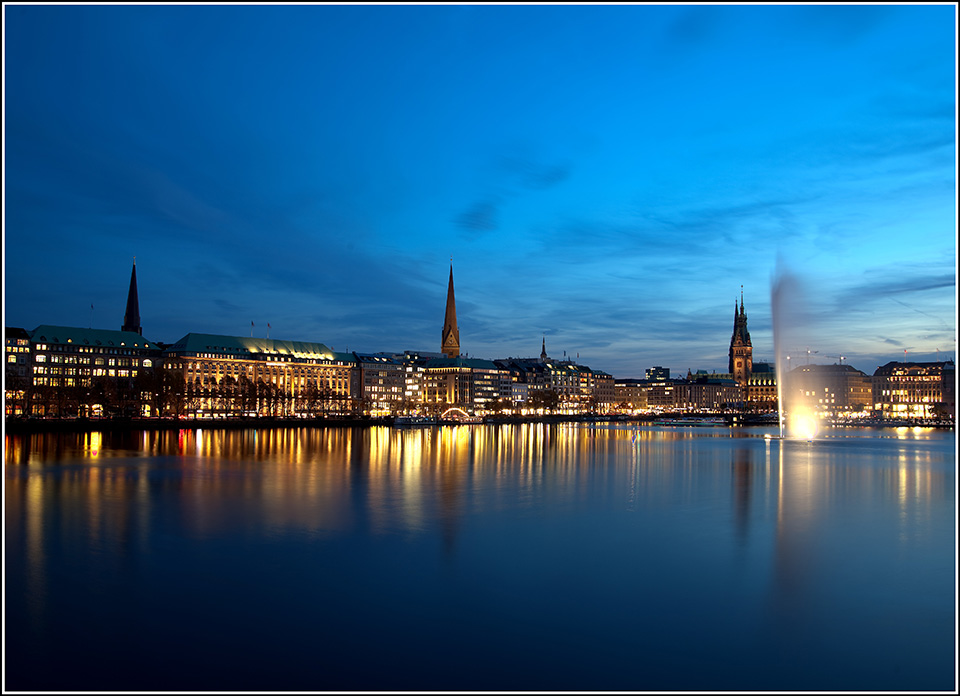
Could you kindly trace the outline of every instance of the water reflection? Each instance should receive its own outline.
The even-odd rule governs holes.
[[[146,522],[152,496],[170,488],[182,496],[183,514],[201,535],[235,523],[229,508],[238,504],[259,507],[268,525],[331,532],[362,524],[373,533],[422,531],[439,519],[454,533],[458,516],[549,504],[567,506],[605,490],[625,508],[689,499],[704,487],[729,478],[736,534],[746,536],[754,506],[774,505],[779,529],[788,522],[797,531],[819,516],[817,512],[856,491],[897,500],[904,539],[918,532],[918,517],[933,498],[947,495],[942,452],[929,448],[884,449],[882,457],[873,439],[867,464],[848,466],[851,439],[812,443],[731,437],[730,430],[588,428],[572,425],[527,424],[496,427],[467,426],[402,430],[378,427],[364,429],[192,430],[114,434],[101,433],[7,436],[5,443],[9,502],[23,501],[25,506],[82,502],[92,535],[127,523],[108,516],[118,514],[116,503],[128,500]],[[923,435],[906,429],[894,435],[898,441]]]
[[[440,687],[717,688],[877,688],[897,682],[808,681],[796,655],[818,656],[820,674],[886,675],[912,650],[911,665],[939,666],[943,630],[953,609],[942,589],[952,583],[955,461],[952,431],[830,431],[814,442],[770,440],[762,430],[526,425],[414,428],[218,430],[6,436],[5,445],[8,634],[32,636],[20,657],[67,647],[72,625],[103,625],[99,640],[109,643],[116,624],[138,616],[129,629],[151,638],[138,621],[157,629],[157,639],[123,655],[128,663],[181,644],[186,655],[231,638],[222,626],[237,626],[239,606],[283,648],[257,644],[281,664],[302,663],[302,680],[266,685],[309,690],[314,669],[316,625],[330,626],[344,646],[333,660],[346,663],[363,648],[398,671],[414,669],[423,653],[443,654],[451,666],[473,654],[503,679],[487,683],[444,682]],[[419,680],[352,683],[346,667],[341,685],[413,688],[433,685]],[[557,674],[557,681],[511,681],[522,654],[534,675]],[[584,665],[601,665],[611,680],[562,681],[562,675],[592,675]],[[870,659],[831,663],[853,647]],[[652,682],[635,683],[637,659]],[[763,681],[772,674],[794,674],[794,682]],[[711,663],[716,681],[697,676]],[[198,685],[171,681],[169,691]],[[198,637],[180,634],[186,620]]]

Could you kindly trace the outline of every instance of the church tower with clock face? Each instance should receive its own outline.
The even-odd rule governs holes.
[[[734,328],[729,351],[729,371],[733,376],[734,380],[742,387],[746,387],[752,373],[752,346],[750,337],[747,327],[747,318],[744,308],[742,289],[739,307],[735,304],[735,313]]]
[[[444,323],[442,334],[441,352],[448,358],[458,358],[460,354],[460,348],[459,331],[457,321],[453,279],[452,262],[451,264],[448,285],[447,299]]]

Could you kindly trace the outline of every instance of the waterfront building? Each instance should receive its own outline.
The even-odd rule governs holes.
[[[161,345],[142,337],[134,260],[123,323],[119,331],[50,325],[41,325],[30,332],[18,328],[7,339],[7,365],[12,368],[15,355],[17,369],[15,375],[19,388],[13,394],[12,408],[4,410],[11,415],[32,415],[44,417],[97,417],[106,415],[139,416],[156,415],[156,396],[155,371],[161,366]]]
[[[503,398],[508,398],[514,411],[523,413],[545,392],[543,374],[543,364],[540,359],[522,358],[506,358],[493,361],[503,375]]]
[[[147,416],[155,415],[153,375],[162,362],[160,345],[143,338],[139,332],[42,325],[29,332],[32,369],[30,414],[59,417],[78,416],[126,415]]]
[[[674,392],[677,384],[677,380],[653,380],[646,383],[647,403],[648,410],[658,412],[674,410],[676,404],[676,400]]]
[[[560,403],[564,405],[563,411],[576,410],[574,404],[580,401],[582,393],[580,385],[580,372],[574,364],[567,362],[548,362],[544,368],[544,377],[546,389],[554,392],[558,395]]]
[[[890,362],[876,370],[873,376],[872,392],[874,413],[882,418],[939,419],[955,419],[955,385],[956,375],[953,361],[939,362]]]
[[[182,398],[172,398],[170,406],[180,412],[173,414],[201,417],[252,416],[262,415],[287,416],[343,415],[359,411],[360,394],[350,392],[358,384],[351,379],[358,361],[353,354],[337,353],[320,343],[189,333],[163,352],[165,371],[174,376],[177,392]]]
[[[695,376],[691,375],[687,381],[675,380],[673,392],[673,408],[677,410],[698,412],[703,411],[709,412],[724,411],[737,407],[742,399],[742,388],[733,380],[701,373]]]
[[[871,377],[849,365],[836,364],[830,365],[811,364],[799,366],[788,372],[784,379],[783,396],[786,404],[797,404],[809,410],[819,412],[826,416],[831,416],[854,412],[864,413],[870,410],[873,402]]]
[[[32,377],[32,364],[30,334],[22,328],[5,327],[5,416],[20,416],[27,415],[27,402],[26,398]]]
[[[739,310],[735,300],[734,327],[729,350],[729,371],[733,376],[734,380],[742,387],[747,387],[753,369],[752,358],[752,345],[747,325],[747,318],[744,307],[743,294],[742,289]]]
[[[504,382],[509,383],[510,373],[491,361],[462,357],[450,358],[430,359],[424,366],[423,394],[425,403],[430,412],[439,415],[452,408],[457,408],[472,416],[494,410],[494,405],[501,397]]]
[[[607,373],[578,364],[571,360],[555,360],[548,357],[544,337],[539,358],[507,358],[493,361],[507,375],[511,383],[527,385],[521,393],[525,393],[524,408],[531,411],[544,410],[553,410],[569,414],[592,412],[604,413],[610,411],[617,400],[614,378]],[[513,390],[513,400],[518,392]]]
[[[353,355],[356,360],[356,366],[352,373],[353,384],[351,390],[352,395],[361,400],[361,409],[364,414],[376,417],[381,416],[394,415],[403,408],[407,384],[405,367],[402,361],[386,354],[371,354],[354,352]]]
[[[628,378],[626,379],[618,379],[615,383],[615,397],[616,407],[618,411],[626,413],[637,413],[646,410],[648,406],[647,387],[648,380],[634,379]]]
[[[424,399],[423,387],[426,361],[430,359],[442,357],[442,354],[430,354],[422,357],[419,353],[412,351],[406,351],[401,355],[394,355],[402,364],[404,372],[404,390],[403,409],[404,413],[413,413],[419,416]]]
[[[756,412],[765,412],[778,411],[778,390],[776,370],[775,365],[764,362],[751,363],[751,370],[745,385],[742,385],[749,410]],[[736,374],[732,377],[736,380]]]
[[[616,410],[627,413],[684,411],[693,412],[716,412],[737,408],[742,400],[742,391],[740,386],[728,376],[709,375],[702,371],[695,375],[689,372],[687,379],[622,379],[616,381]]]
[[[592,396],[598,413],[608,413],[612,411],[617,400],[616,395],[615,381],[612,375],[602,371],[597,370],[593,370],[593,392]]]
[[[509,394],[507,397],[513,408],[516,409],[528,401],[529,395],[529,385],[511,380],[510,381],[504,380],[509,386]]]

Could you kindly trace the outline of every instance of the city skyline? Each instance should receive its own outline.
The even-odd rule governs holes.
[[[143,336],[168,343],[191,331],[243,336],[254,321],[258,335],[310,341],[357,351],[439,350],[448,264],[453,256],[461,350],[474,358],[535,357],[544,335],[551,358],[568,357],[619,377],[638,377],[651,366],[725,372],[735,303],[743,290],[756,361],[774,360],[769,288],[776,273],[791,272],[802,281],[795,323],[815,361],[837,357],[868,374],[892,360],[956,359],[955,6],[228,6],[5,6],[5,324],[31,329],[40,324],[120,328],[132,258],[136,255]]]

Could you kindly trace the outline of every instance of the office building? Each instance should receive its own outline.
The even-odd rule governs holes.
[[[903,419],[944,419],[955,420],[955,367],[952,361],[940,362],[890,362],[876,370],[873,376],[872,391],[874,414],[884,418]]]

